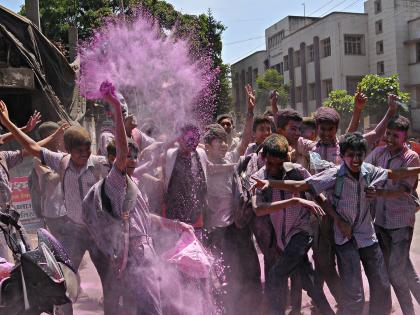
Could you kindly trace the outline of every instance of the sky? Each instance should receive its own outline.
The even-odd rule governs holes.
[[[278,0],[261,0],[257,1],[245,0],[166,0],[170,3],[179,11],[183,13],[194,14],[206,13],[210,8],[217,20],[222,22],[227,28],[223,33],[222,41],[223,45],[222,57],[224,62],[230,64],[234,63],[256,51],[265,49],[265,44],[264,33],[265,29],[288,15],[304,15],[304,7],[306,16],[323,16],[334,11],[363,12],[363,6],[364,0]],[[16,12],[17,12],[25,0],[0,0],[0,5],[4,6]]]

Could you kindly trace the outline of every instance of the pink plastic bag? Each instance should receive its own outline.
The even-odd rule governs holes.
[[[167,251],[162,254],[162,258],[168,261],[168,262],[176,264],[179,270],[189,276],[195,278],[210,278],[210,271],[214,260],[212,256],[208,254],[193,233],[183,232],[180,238],[174,248]]]

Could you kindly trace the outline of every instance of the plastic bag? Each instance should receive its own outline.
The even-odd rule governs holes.
[[[212,265],[213,265],[214,259],[204,248],[193,233],[183,232],[180,238],[173,249],[168,250],[162,254],[162,258],[168,261],[168,262],[176,264],[179,270],[190,277],[197,278],[209,278]]]
[[[322,160],[320,155],[318,153],[311,151],[309,152],[310,162],[310,168],[311,172],[316,173],[314,174],[319,173],[329,168],[334,167],[335,167],[335,164],[331,162],[325,161],[327,160]]]

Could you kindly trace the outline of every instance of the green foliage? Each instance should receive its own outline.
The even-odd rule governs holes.
[[[284,84],[283,76],[279,74],[278,70],[272,69],[268,69],[262,76],[258,76],[256,80],[257,86],[256,96],[257,100],[257,106],[260,108],[265,109],[265,107],[269,105],[270,97],[272,91],[275,90],[279,93],[278,103],[280,107],[285,107],[288,101],[289,94],[288,90],[288,86]]]
[[[333,108],[338,111],[340,115],[344,115],[352,113],[354,108],[354,97],[350,95],[348,95],[346,90],[334,90],[332,91],[331,91],[328,97],[324,102],[324,106]]]
[[[221,34],[227,28],[220,22],[215,20],[210,10],[205,14],[195,15],[183,14],[179,12],[170,4],[161,0],[44,0],[40,0],[41,29],[44,34],[59,46],[68,44],[68,29],[73,23],[78,27],[79,39],[85,40],[92,34],[92,30],[101,25],[103,18],[121,12],[121,2],[123,2],[125,14],[130,15],[134,7],[141,6],[149,11],[159,22],[162,28],[173,30],[177,38],[189,38],[191,45],[191,56],[209,55],[213,62],[213,68],[220,68],[219,80],[220,84],[217,93],[217,113],[228,112],[231,107],[231,100],[229,95],[230,87],[230,68],[221,61],[222,45]],[[20,14],[25,15],[25,10],[23,5]]]
[[[397,74],[387,77],[382,77],[374,74],[370,74],[363,77],[358,86],[362,91],[368,98],[367,103],[365,107],[368,114],[373,115],[383,115],[388,107],[388,102],[387,98],[390,93],[398,95],[403,103],[408,103],[410,99],[409,93],[403,92],[400,89],[399,79]]]

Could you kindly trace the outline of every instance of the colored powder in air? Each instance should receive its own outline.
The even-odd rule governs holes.
[[[146,118],[151,118],[163,129],[170,132],[177,125],[187,122],[208,123],[212,118],[214,111],[215,90],[218,86],[217,77],[219,70],[211,68],[212,62],[208,56],[197,56],[190,53],[190,46],[187,39],[176,39],[172,36],[173,32],[163,32],[156,21],[143,11],[135,16],[126,20],[122,17],[117,17],[107,21],[104,26],[95,31],[91,39],[81,44],[79,50],[81,68],[79,83],[82,94],[89,99],[101,99],[99,88],[102,82],[109,81],[123,94],[131,110],[139,120]]]

